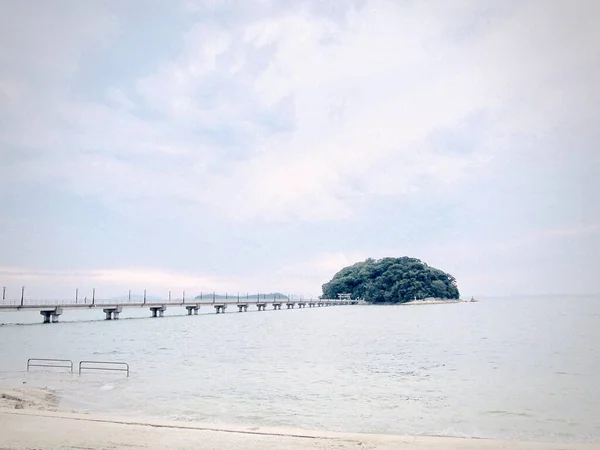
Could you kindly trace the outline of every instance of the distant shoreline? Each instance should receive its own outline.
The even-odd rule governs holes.
[[[401,304],[406,305],[421,305],[442,304],[454,304],[458,303],[469,302],[469,301],[461,299],[448,299],[428,298],[430,299],[416,300],[411,301],[407,302]]]
[[[388,302],[374,303],[368,302],[360,303],[358,304],[369,305],[401,306],[404,305],[422,305],[445,304],[470,303],[472,300],[458,299],[448,299],[430,298],[420,300],[414,300],[407,302]],[[477,300],[472,301],[477,303]]]

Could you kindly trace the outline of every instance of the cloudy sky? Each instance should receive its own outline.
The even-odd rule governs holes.
[[[600,293],[600,34],[598,1],[245,0],[119,1],[5,0],[0,5],[0,282],[14,298],[23,284],[29,297],[84,295],[96,287],[99,298],[146,289],[159,296],[169,291],[278,292],[312,295],[342,267],[368,257],[414,256],[457,277],[462,295]]]

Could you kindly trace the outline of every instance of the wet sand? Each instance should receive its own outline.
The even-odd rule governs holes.
[[[339,450],[378,449],[382,450],[403,449],[438,450],[478,449],[489,450],[568,450],[598,449],[600,446],[592,444],[566,444],[519,442],[496,440],[459,438],[394,436],[261,428],[257,427],[219,427],[195,423],[135,420],[112,417],[51,411],[21,410],[2,408],[0,412],[0,446],[1,450],[116,449],[128,448],[133,449],[171,450],[212,449],[255,450],[272,449],[293,450],[316,449]]]
[[[343,450],[372,449],[389,450],[394,449],[447,450],[472,449],[495,450],[499,449],[516,450],[575,450],[600,449],[600,445],[520,442],[498,440],[440,437],[420,437],[345,433],[260,427],[225,426],[200,423],[135,419],[111,416],[80,414],[59,410],[60,398],[53,390],[41,388],[0,388],[0,450],[69,449],[171,449],[175,450],[200,449],[231,449],[247,450],[272,449],[293,450],[314,449]]]

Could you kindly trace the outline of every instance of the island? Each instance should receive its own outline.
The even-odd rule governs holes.
[[[459,299],[459,293],[456,280],[453,276],[439,269],[430,266],[418,259],[406,257],[388,257],[380,259],[368,259],[344,268],[335,274],[331,280],[322,286],[322,298],[336,298],[349,295],[353,299],[359,299],[369,303],[384,304],[406,303],[430,298],[450,301]]]

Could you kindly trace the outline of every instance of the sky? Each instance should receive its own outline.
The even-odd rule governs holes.
[[[276,292],[313,297],[341,267],[369,258],[412,256],[455,276],[463,297],[599,293],[600,255],[600,40],[600,1],[382,0],[183,0],[77,1],[5,0],[0,5],[0,285],[7,288],[7,298],[17,298],[23,285],[29,298],[66,298],[89,295],[95,287],[97,299],[131,292],[166,296],[168,292]]]

